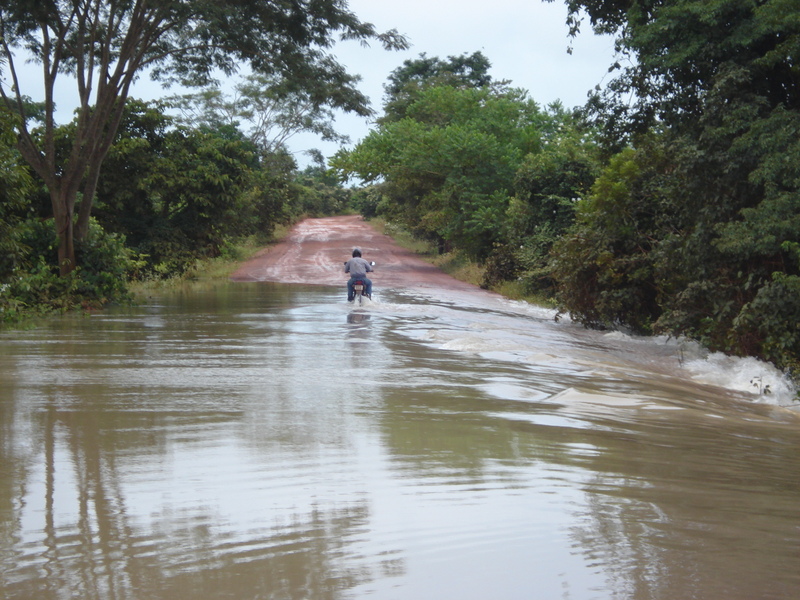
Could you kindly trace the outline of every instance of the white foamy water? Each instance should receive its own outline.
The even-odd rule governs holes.
[[[654,374],[716,386],[741,394],[745,400],[800,410],[796,387],[773,365],[751,357],[743,358],[708,352],[695,342],[663,336],[643,337],[617,332],[590,331],[549,309],[487,294],[483,298],[444,291],[440,296],[427,295],[407,296],[411,303],[396,302],[383,306],[377,303],[372,305],[373,310],[422,315],[431,318],[431,326],[410,329],[407,334],[417,339],[426,341],[441,349],[532,365],[572,365],[576,368],[638,372],[652,370]]]

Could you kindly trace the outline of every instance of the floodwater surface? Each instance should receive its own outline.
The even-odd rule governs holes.
[[[740,600],[800,598],[800,418],[787,387],[768,369],[753,361],[725,362],[678,343],[587,331],[542,309],[487,296],[479,301],[453,292],[435,297],[377,289],[374,301],[357,310],[345,302],[341,288],[263,283],[227,283],[157,295],[139,306],[49,320],[33,330],[0,333],[0,598],[11,600],[333,599],[522,599]]]

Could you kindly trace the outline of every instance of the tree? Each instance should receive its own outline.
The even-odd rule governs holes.
[[[593,140],[593,132],[585,127],[573,114],[563,110],[558,103],[550,107],[554,125],[545,137],[541,151],[527,155],[515,175],[514,194],[505,217],[506,227],[505,243],[496,245],[487,263],[485,284],[490,287],[504,280],[516,280],[521,282],[529,292],[552,294],[553,282],[548,265],[551,247],[574,222],[576,208],[582,198],[586,197],[598,174],[599,164],[597,147]]]
[[[338,133],[333,126],[334,112],[321,98],[315,98],[306,90],[300,88],[292,82],[281,79],[275,75],[251,74],[234,87],[234,95],[228,96],[218,87],[212,87],[195,94],[175,97],[167,100],[181,109],[184,121],[193,126],[206,126],[216,129],[222,126],[237,127],[248,126],[247,133],[252,142],[265,154],[286,150],[287,141],[298,133],[309,132],[318,135],[323,141],[334,141],[343,144],[349,142],[349,137]],[[332,96],[337,91],[331,90]]]
[[[503,221],[516,171],[527,154],[540,150],[541,142],[552,121],[523,90],[497,91],[489,87],[471,88],[438,85],[424,88],[408,107],[404,119],[383,123],[350,152],[340,152],[331,164],[347,176],[356,175],[366,182],[383,181],[383,193],[389,199],[388,216],[398,219],[422,236],[460,248],[479,258],[484,259],[503,230],[498,224]]]
[[[25,252],[18,226],[24,215],[28,199],[27,195],[31,187],[31,182],[29,174],[22,164],[21,157],[14,147],[14,139],[13,117],[0,107],[0,283],[3,283],[19,264]]]
[[[624,204],[633,207],[630,232],[649,232],[635,252],[615,248],[612,259],[602,266],[607,277],[583,297],[578,312],[591,319],[591,312],[623,285],[627,299],[637,296],[654,299],[647,286],[658,285],[657,304],[631,302],[616,312],[621,322],[644,322],[656,317],[654,331],[692,336],[714,349],[769,358],[781,367],[800,370],[800,334],[797,327],[800,262],[797,251],[800,240],[800,172],[798,136],[800,129],[800,1],[789,0],[567,0],[573,34],[579,27],[581,10],[586,12],[595,31],[617,34],[617,49],[633,58],[603,93],[595,97],[588,108],[605,131],[610,149],[632,145],[641,159],[648,131],[662,130],[669,145],[668,168],[638,175],[637,187],[659,193],[640,196],[630,194]],[[615,240],[636,239],[609,220],[596,219],[592,228],[595,239]],[[623,280],[620,262],[635,255],[652,270]],[[666,209],[669,226],[651,229],[652,215]]]
[[[488,73],[491,63],[479,50],[470,55],[450,56],[445,60],[435,57],[429,57],[423,52],[418,59],[404,61],[403,65],[392,72],[384,86],[384,115],[379,122],[395,121],[404,117],[408,108],[425,88],[440,85],[465,88],[481,88],[492,84],[492,77]]]
[[[128,243],[137,251],[151,253],[148,242],[159,229],[154,223],[157,212],[155,204],[164,192],[155,186],[153,173],[159,161],[170,161],[170,148],[168,144],[169,131],[175,128],[174,120],[154,105],[135,99],[128,100],[114,141],[104,162],[105,167],[99,175],[93,212],[101,225],[108,231],[124,235]]]
[[[286,221],[291,217],[292,201],[296,195],[291,183],[297,165],[291,157],[283,153],[261,154],[258,149],[241,131],[225,123],[194,128],[175,125],[173,118],[160,111],[160,104],[129,100],[117,137],[106,159],[106,166],[98,181],[95,214],[100,224],[108,231],[123,235],[134,250],[145,255],[148,270],[162,276],[180,274],[198,258],[217,255],[231,237],[255,234],[269,235],[277,223]]]
[[[245,61],[256,73],[280,75],[321,103],[365,115],[368,101],[355,87],[356,79],[326,51],[337,36],[343,40],[378,41],[387,48],[404,49],[407,41],[395,31],[378,33],[371,24],[361,22],[341,0],[296,0],[288,3],[271,0],[239,0],[228,2],[197,0],[88,0],[79,3],[67,0],[6,0],[0,8],[0,55],[5,61],[0,97],[8,110],[19,115],[19,148],[26,161],[48,186],[59,240],[58,258],[62,275],[75,268],[75,242],[86,236],[99,173],[117,131],[132,83],[148,69],[155,79],[203,86],[212,80],[216,69],[229,76]],[[77,123],[70,153],[64,161],[57,160],[54,139],[55,83],[63,74],[74,77],[78,95]],[[20,83],[17,53],[28,54],[41,66],[44,89],[44,124],[40,132],[32,129]],[[72,218],[80,195],[77,223]]]
[[[727,94],[753,93],[770,106],[782,105],[793,110],[800,108],[800,83],[797,76],[797,61],[800,56],[800,2],[796,0],[565,0],[569,10],[570,34],[579,33],[582,16],[586,13],[595,32],[617,34],[616,47],[622,56],[615,66],[620,72],[603,93],[594,98],[592,106],[608,127],[614,127],[617,134],[646,130],[654,121],[693,129],[704,111],[708,93],[721,84],[727,85]],[[738,83],[732,87],[731,73],[739,73]],[[621,70],[621,63],[629,65]]]
[[[670,203],[671,186],[675,185],[673,156],[674,140],[664,136],[653,136],[643,141],[639,149],[626,149],[614,156],[595,182],[590,192],[576,203],[576,222],[554,245],[550,267],[553,276],[557,282],[557,298],[562,309],[567,311],[578,321],[590,327],[626,327],[641,333],[652,333],[653,322],[662,315],[660,280],[657,274],[659,260],[659,242],[664,241],[679,227],[677,206]]]
[[[492,79],[488,72],[491,64],[487,57],[478,50],[470,55],[450,56],[445,60],[435,57],[428,57],[425,53],[421,53],[418,59],[404,61],[403,65],[391,73],[384,87],[387,98],[392,99],[399,95],[410,82],[419,82],[434,81],[459,86],[480,88],[489,85]]]

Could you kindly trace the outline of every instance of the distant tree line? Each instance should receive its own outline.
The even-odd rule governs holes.
[[[370,185],[359,195],[365,214],[379,214],[448,249],[463,251],[486,264],[486,286],[513,279],[532,293],[547,293],[562,311],[588,326],[694,338],[712,350],[767,359],[797,378],[800,373],[800,27],[796,0],[568,0],[570,32],[577,35],[584,17],[598,33],[615,34],[619,59],[614,80],[604,89],[591,94],[586,106],[569,111],[557,104],[542,108],[520,91],[488,77],[489,62],[480,52],[441,60],[423,55],[393,72],[385,89],[384,113],[374,130],[352,150],[342,152],[332,161],[344,177],[356,177]]]

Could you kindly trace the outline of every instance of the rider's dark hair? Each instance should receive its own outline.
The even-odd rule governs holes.
[[[352,257],[360,257],[362,256],[361,252],[359,248],[355,248],[352,253]]]

